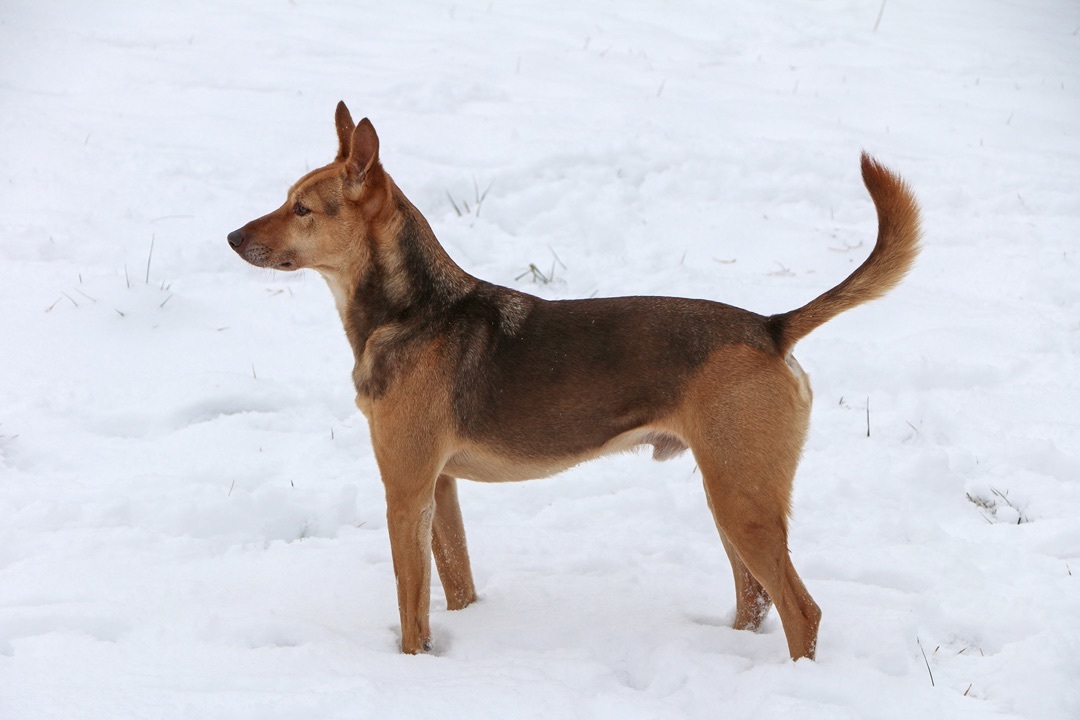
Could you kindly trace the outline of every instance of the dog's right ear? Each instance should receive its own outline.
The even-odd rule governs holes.
[[[350,152],[352,137],[355,127],[351,114],[343,101],[339,101],[335,114],[335,122],[339,143],[339,148],[335,161],[339,162],[346,160]]]

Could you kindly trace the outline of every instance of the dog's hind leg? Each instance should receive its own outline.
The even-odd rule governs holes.
[[[736,627],[743,623],[748,627],[761,620],[767,607],[763,604],[769,597],[774,601],[781,618],[792,659],[814,656],[821,613],[796,572],[791,562],[787,545],[787,524],[785,504],[773,502],[768,489],[761,494],[761,478],[755,475],[755,470],[738,463],[712,462],[698,458],[715,521],[745,570],[736,570],[736,580],[739,593]],[[781,481],[790,487],[790,475]],[[750,578],[743,577],[739,588],[742,572],[749,572]]]
[[[444,589],[449,610],[462,609],[477,599],[471,569],[464,527],[458,499],[455,479],[446,475],[440,475],[435,486],[435,509],[433,523],[432,548],[439,577]]]
[[[688,398],[681,424],[700,468],[709,505],[732,562],[739,596],[736,624],[750,627],[765,614],[760,601],[770,598],[780,614],[792,659],[814,656],[821,613],[793,567],[788,550],[788,517],[793,482],[808,424],[810,397],[803,378],[796,377],[781,359],[734,347],[703,371],[694,386],[688,389]]]
[[[736,615],[733,627],[740,630],[758,631],[772,604],[771,599],[763,587],[749,571],[722,529],[717,525],[721,539],[730,561],[734,577],[736,596]]]

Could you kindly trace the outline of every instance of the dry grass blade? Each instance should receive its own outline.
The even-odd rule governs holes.
[[[149,278],[152,256],[154,247],[155,237],[156,235],[152,234],[151,242],[147,260],[145,278],[145,284],[149,285]]]
[[[917,636],[917,642],[929,675],[932,687],[936,685],[925,651],[921,643],[921,641]]]

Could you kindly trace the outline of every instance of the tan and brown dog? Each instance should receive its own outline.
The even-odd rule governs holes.
[[[773,602],[778,608],[792,658],[814,657],[820,612],[788,558],[787,528],[793,479],[806,434],[812,398],[807,378],[789,352],[798,340],[840,313],[884,294],[900,281],[917,255],[920,231],[918,206],[904,182],[864,153],[861,174],[878,211],[878,240],[868,259],[837,286],[797,310],[768,317],[711,301],[660,297],[548,301],[471,277],[446,254],[425,219],[380,166],[377,134],[366,117],[356,126],[343,102],[335,116],[339,145],[335,161],[300,178],[278,209],[229,234],[231,248],[252,265],[283,270],[316,269],[328,282],[355,356],[356,404],[367,418],[387,498],[387,516],[401,623],[401,650],[413,654],[430,648],[429,585],[432,552],[450,609],[462,609],[476,599],[455,479],[500,482],[545,477],[605,454],[651,444],[656,460],[690,449],[702,473],[707,500],[734,572],[737,602],[735,628],[756,630]]]

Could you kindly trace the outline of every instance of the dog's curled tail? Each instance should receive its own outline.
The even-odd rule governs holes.
[[[769,317],[768,324],[780,354],[785,356],[797,342],[818,327],[846,310],[882,296],[898,284],[911,267],[918,252],[921,233],[919,208],[911,190],[903,180],[864,152],[861,157],[862,177],[878,213],[878,234],[875,246],[868,258],[848,277],[838,285],[798,309]]]

